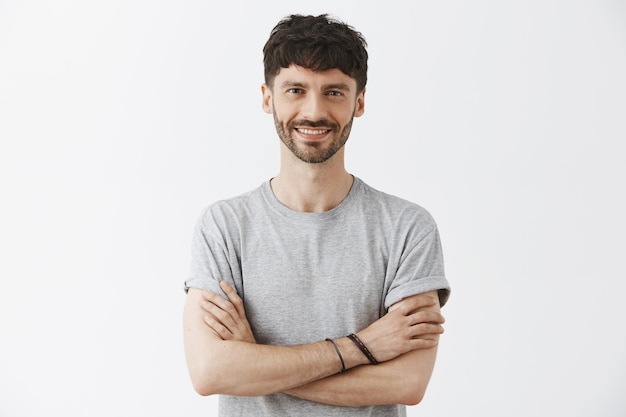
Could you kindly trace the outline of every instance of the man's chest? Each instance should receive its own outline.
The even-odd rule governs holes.
[[[389,256],[385,244],[363,229],[357,232],[346,230],[331,234],[319,228],[307,231],[289,232],[268,231],[264,236],[251,236],[243,242],[240,258],[243,293],[247,314],[259,343],[288,344],[306,343],[330,337],[336,337],[360,330],[382,315],[385,292],[385,283],[389,273]]]

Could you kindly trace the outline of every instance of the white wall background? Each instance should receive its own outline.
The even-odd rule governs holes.
[[[356,121],[348,148],[348,168],[373,186],[420,203],[431,211],[440,225],[453,295],[444,311],[449,323],[425,402],[409,410],[412,416],[626,416],[625,265],[626,3],[616,0],[444,1],[385,1],[372,5],[359,1],[319,1],[305,7],[290,1],[54,1],[0,0],[0,406],[0,416],[215,416],[216,399],[198,397],[191,388],[183,358],[181,318],[192,228],[202,208],[215,200],[248,191],[278,172],[278,147],[271,117],[261,112],[262,47],[272,26],[288,13],[334,13],[365,33],[370,44],[371,66],[365,116]]]

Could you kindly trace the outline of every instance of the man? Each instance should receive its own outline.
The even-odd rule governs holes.
[[[349,26],[326,16],[292,16],[278,22],[264,48],[265,83],[262,87],[263,110],[273,115],[281,145],[280,173],[251,192],[210,206],[202,215],[194,233],[191,273],[185,284],[188,291],[184,314],[185,352],[193,386],[200,395],[221,394],[219,408],[221,416],[405,416],[407,404],[417,404],[422,399],[433,369],[443,321],[439,308],[448,300],[449,287],[444,275],[439,233],[430,215],[420,206],[375,190],[344,170],[344,151],[354,117],[363,115],[367,65],[366,43],[362,35]]]

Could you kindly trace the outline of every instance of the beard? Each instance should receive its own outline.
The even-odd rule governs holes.
[[[304,162],[317,164],[325,162],[337,153],[346,143],[350,134],[353,121],[353,117],[339,132],[339,125],[330,122],[324,119],[314,122],[307,120],[295,120],[286,124],[278,119],[274,109],[274,122],[278,136],[288,149],[298,158]],[[299,143],[294,139],[293,134],[295,130],[295,126],[316,128],[321,127],[330,128],[333,136],[332,141],[328,144],[313,142],[305,144]]]

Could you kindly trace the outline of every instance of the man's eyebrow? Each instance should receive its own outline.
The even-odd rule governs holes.
[[[334,83],[332,84],[328,84],[323,86],[323,89],[328,90],[337,90],[349,92],[350,91],[350,87],[348,84],[344,83]]]
[[[281,88],[291,88],[295,87],[300,88],[307,88],[307,85],[301,82],[289,80],[285,80],[281,85]]]

